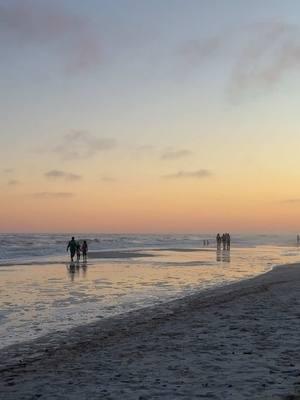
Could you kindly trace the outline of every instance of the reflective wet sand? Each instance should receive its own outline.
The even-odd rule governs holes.
[[[147,253],[154,257],[144,257],[116,259],[93,259],[86,263],[73,264],[66,263],[35,265],[8,266],[0,268],[0,339],[1,347],[39,337],[50,332],[64,330],[114,315],[181,297],[207,288],[221,285],[254,276],[267,271],[274,265],[297,261],[299,257],[299,249],[261,246],[257,248],[242,248],[229,251],[216,251],[208,248],[206,251],[154,250]]]

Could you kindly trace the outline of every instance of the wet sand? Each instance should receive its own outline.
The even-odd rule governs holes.
[[[296,395],[300,380],[300,265],[278,267],[271,272],[252,279],[205,292],[178,300],[126,314],[74,329],[66,333],[58,333],[45,336],[35,341],[9,347],[0,351],[0,399],[15,399],[200,399],[297,399]]]
[[[123,259],[138,258],[155,257],[155,255],[150,253],[144,252],[140,250],[134,250],[128,251],[130,250],[119,251],[114,250],[110,251],[97,251],[89,252],[89,258],[93,259],[97,258],[98,259]]]

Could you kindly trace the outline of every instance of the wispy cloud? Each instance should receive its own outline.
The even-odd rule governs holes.
[[[0,5],[0,32],[2,38],[16,48],[20,48],[26,45],[43,47],[47,46],[50,51],[57,52],[62,59],[65,66],[68,70],[75,71],[79,71],[96,66],[101,60],[101,50],[97,31],[88,18],[82,15],[77,15],[71,10],[58,3],[54,4],[50,2],[41,2],[37,0],[11,0],[7,1],[2,1]]]
[[[300,62],[300,30],[299,26],[280,20],[268,20],[241,27],[234,28],[230,31],[222,32],[211,37],[197,40],[192,40],[184,44],[181,53],[188,65],[201,68],[204,62],[218,60],[218,57],[226,56],[226,62],[229,66],[229,93],[232,98],[237,98],[252,91],[257,92],[271,89],[284,79],[290,72],[299,72]]]
[[[103,182],[107,183],[111,183],[116,182],[116,179],[110,176],[109,176],[103,175],[105,176],[101,176],[100,179]]]
[[[207,60],[209,60],[212,56],[217,55],[219,51],[223,48],[225,39],[223,35],[217,35],[203,39],[198,39],[200,40],[195,39],[189,40],[182,45],[180,49],[180,53],[184,58],[190,65],[197,65],[201,64]]]
[[[280,21],[270,21],[263,23],[258,23],[249,27],[245,43],[234,65],[232,75],[231,88],[234,94],[240,94],[252,89],[270,89],[284,78],[288,73],[298,70],[300,65],[300,32],[298,27],[294,25]]]
[[[15,179],[11,179],[13,180],[9,180],[8,183],[9,186],[16,186],[20,184],[20,181]]]
[[[289,205],[296,204],[300,204],[300,198],[295,198],[293,199],[286,199],[279,202],[282,204],[291,204]]]
[[[196,179],[200,179],[209,178],[213,176],[213,174],[210,170],[204,169],[198,169],[200,170],[192,171],[182,171],[176,172],[178,173],[164,175],[163,178],[168,179],[187,179],[191,178]]]
[[[146,152],[152,152],[156,150],[156,147],[152,145],[142,145],[138,147],[137,150],[137,151]]]
[[[14,169],[12,168],[6,168],[2,170],[4,174],[10,174],[14,172]]]
[[[100,152],[111,150],[116,147],[116,143],[115,139],[111,138],[99,137],[93,135],[86,131],[79,130],[75,130],[63,136],[61,143],[57,146],[53,148],[53,151],[58,154],[64,159],[70,159],[87,158],[91,157]]]
[[[155,155],[157,155],[158,149],[155,145],[147,144],[143,145],[141,145],[136,147],[132,149],[132,156],[136,158],[137,159],[141,159],[145,157],[151,157]]]
[[[74,193],[68,192],[40,192],[32,194],[34,195],[32,196],[39,199],[65,199],[70,198],[75,196]]]
[[[46,172],[45,175],[46,178],[54,180],[59,179],[63,179],[67,181],[75,181],[83,179],[81,178],[83,177],[77,174],[71,173],[70,173],[59,170],[53,170]]]
[[[161,156],[161,159],[164,160],[174,160],[186,157],[192,155],[192,153],[190,150],[182,149],[180,150],[168,150],[164,152]]]

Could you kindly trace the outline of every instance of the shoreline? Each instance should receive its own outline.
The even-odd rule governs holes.
[[[1,274],[1,301],[3,306],[1,316],[0,348],[38,338],[56,331],[67,331],[72,328],[135,310],[180,298],[211,288],[249,278],[270,269],[272,265],[286,263],[279,251],[249,250],[241,251],[233,249],[232,260],[220,254],[206,250],[202,252],[166,252],[152,253],[160,256],[129,261],[125,259],[90,260],[86,263],[74,263],[75,268],[71,268],[69,263],[48,264],[50,263],[24,266],[19,265],[0,269]],[[296,259],[292,254],[290,262]]]
[[[215,253],[219,250],[213,246],[206,247],[165,247],[160,248],[156,247],[142,248],[107,249],[89,251],[87,262],[92,262],[104,260],[125,260],[146,258],[155,258],[160,256],[167,252],[178,253]],[[62,264],[70,264],[71,262],[68,255],[67,258],[63,252],[57,256],[49,255],[46,259],[46,256],[41,256],[41,258],[27,259],[0,260],[0,268],[4,267],[23,266],[55,265]],[[237,246],[229,251],[236,249],[235,250],[259,248],[277,247],[282,248],[290,248],[290,245],[274,245],[264,244],[259,246],[255,245],[241,246]],[[220,249],[220,252],[229,252],[227,250]],[[291,250],[296,250],[293,246]],[[78,261],[74,260],[74,264]],[[79,262],[82,263],[82,258]]]
[[[91,391],[98,393],[99,385],[105,387],[102,398],[115,399],[119,398],[136,399],[130,387],[136,386],[134,390],[150,399],[161,398],[165,392],[171,393],[170,398],[203,398],[230,399],[236,389],[234,383],[228,383],[224,389],[224,375],[220,382],[214,375],[214,368],[222,376],[225,372],[221,366],[223,357],[227,358],[228,368],[234,369],[230,375],[235,382],[237,372],[231,364],[239,364],[244,357],[253,358],[250,356],[259,350],[261,356],[256,361],[251,359],[251,367],[247,374],[255,373],[255,369],[263,364],[271,365],[269,370],[262,374],[259,395],[265,394],[275,396],[283,396],[292,393],[297,382],[300,382],[300,347],[295,341],[298,332],[291,326],[300,327],[295,315],[300,317],[294,303],[300,300],[300,264],[290,264],[275,267],[270,271],[255,277],[216,288],[207,289],[196,294],[157,305],[133,311],[59,333],[49,334],[33,341],[9,346],[0,350],[0,391],[6,399],[33,398],[28,396],[39,391],[39,379],[47,383],[48,392],[42,391],[42,398],[50,399],[59,387],[55,383],[53,365],[59,365],[59,369],[65,377],[59,376],[64,387],[66,379],[73,382],[71,385],[79,399]],[[284,369],[276,364],[270,354],[267,332],[273,334],[268,325],[268,317],[274,324],[274,335],[279,329],[282,342],[277,339],[276,347],[280,353],[292,354],[288,358],[289,368],[286,364]],[[116,377],[113,390],[110,380],[112,374],[123,376],[131,363],[142,363],[143,368],[147,370],[147,379],[141,379],[140,386],[133,377],[128,376],[124,381]],[[203,384],[192,378],[193,373],[187,373],[189,379],[180,378],[177,373],[185,364],[190,371],[190,365],[199,366],[207,364],[213,369],[209,373],[205,370],[201,372]],[[97,381],[91,382],[85,390],[77,386],[73,368],[81,375],[86,376],[84,359],[91,364],[88,369]],[[248,350],[248,342],[249,323],[258,325],[250,337],[254,336],[254,348]],[[288,368],[290,375],[278,388],[273,374],[285,375]],[[241,359],[236,359],[235,352],[224,350],[228,345],[231,350],[242,347]],[[103,357],[106,361],[106,372],[99,373],[96,366],[103,361]],[[286,302],[287,307],[279,320],[277,315]],[[78,398],[70,395],[61,388],[63,394],[61,398]],[[200,346],[202,350],[197,354],[190,353],[191,347],[195,349]],[[250,397],[240,396],[235,398],[264,398],[252,393]],[[209,383],[209,375],[216,381],[212,390]],[[156,378],[165,384],[157,384],[157,393],[153,387]],[[252,386],[244,376],[243,388]],[[256,312],[244,312],[248,307],[252,308],[254,303]],[[291,339],[283,333],[284,329],[293,334]],[[140,368],[135,368],[131,375],[139,374]],[[159,379],[153,368],[161,369]],[[152,384],[148,385],[149,375],[153,375]],[[218,392],[218,385],[222,388],[223,398]],[[237,340],[236,346],[230,343],[233,339]],[[175,384],[175,375],[179,381],[179,386]],[[290,323],[286,326],[282,324],[286,320]],[[272,358],[272,364],[264,358]],[[291,340],[290,346],[283,342]],[[237,332],[238,336],[232,336],[232,332]],[[268,383],[271,375],[273,384]],[[260,319],[258,311],[263,314]],[[277,303],[281,295],[281,302]]]
[[[122,313],[101,318],[100,320],[87,323],[71,327],[66,330],[59,330],[45,334],[36,338],[23,341],[0,348],[0,360],[4,358],[2,353],[9,353],[24,354],[24,350],[30,349],[30,359],[34,359],[32,350],[37,347],[39,353],[41,346],[49,351],[52,347],[65,346],[66,341],[70,336],[78,338],[85,330],[90,331],[97,329],[97,330],[104,326],[120,322],[125,324],[129,320],[136,320],[143,319],[145,315],[150,316],[151,313],[163,317],[166,311],[166,315],[176,313],[177,309],[185,305],[184,303],[189,303],[195,301],[203,301],[203,306],[209,305],[210,298],[230,295],[233,291],[241,289],[249,282],[249,284],[262,276],[270,274],[274,270],[278,268],[287,268],[291,266],[298,265],[298,263],[291,263],[293,264],[276,265],[254,277],[246,278],[233,282],[221,284],[206,288],[198,289],[196,293],[189,294],[176,298],[164,300],[155,304],[126,311]],[[19,264],[15,266],[34,265],[44,265],[38,262],[37,264]],[[20,359],[16,362],[20,362],[24,357],[20,355]],[[64,263],[58,262],[56,264],[69,264],[69,262]],[[73,341],[72,346],[77,345]],[[0,374],[2,369],[0,363]],[[52,263],[47,264],[52,266]]]
[[[123,260],[132,259],[149,258],[153,258],[158,257],[159,253],[168,252],[182,253],[205,252],[214,252],[217,250],[214,248],[209,248],[205,249],[201,248],[144,248],[140,249],[128,249],[106,250],[95,250],[89,252],[87,262],[90,260],[94,261],[101,260],[110,260],[119,259]],[[45,260],[44,258],[35,260],[17,260],[0,262],[0,267],[19,266],[51,265],[64,264],[70,264],[71,262],[69,258],[64,256],[66,255],[60,254],[61,259],[56,259],[55,256],[49,256],[49,259]],[[74,264],[78,261],[74,260]],[[82,263],[82,258],[79,262]]]

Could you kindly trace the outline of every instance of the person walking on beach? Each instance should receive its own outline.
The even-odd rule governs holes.
[[[74,237],[72,237],[72,238],[69,242],[67,246],[67,253],[70,248],[70,252],[71,262],[73,262],[74,261],[74,257],[76,252],[77,246],[77,244]]]
[[[82,245],[82,247],[81,250],[82,248],[83,261],[86,261],[87,259],[88,246],[86,241],[85,239]]]

